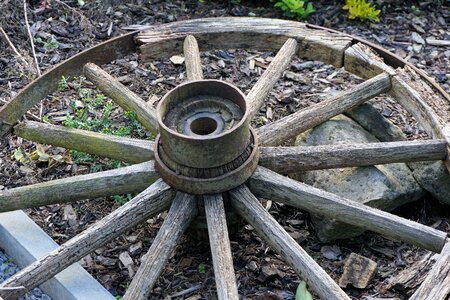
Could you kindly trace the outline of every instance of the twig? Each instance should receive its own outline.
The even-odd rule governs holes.
[[[32,52],[36,67],[38,75],[39,76],[41,76],[41,72],[39,66],[36,54],[35,49],[33,38],[28,21],[27,10],[26,0],[23,0],[25,22],[27,30],[31,45]]]
[[[9,38],[9,37],[5,31],[4,31],[3,27],[0,26],[0,30],[3,35],[5,38],[8,44],[11,48],[17,57],[28,67],[29,67],[29,65],[27,61],[24,58],[18,51],[14,45]]]
[[[31,45],[32,52],[36,67],[37,72],[39,77],[41,76],[41,72],[40,69],[35,50],[34,40],[32,35],[28,21],[27,13],[27,9],[26,0],[23,0],[25,22],[27,30]],[[41,100],[40,105],[40,107],[39,120],[42,121],[43,107],[43,103]]]
[[[170,298],[173,298],[183,296],[193,292],[201,288],[201,285],[196,285],[192,287],[184,290],[180,292],[170,295]]]

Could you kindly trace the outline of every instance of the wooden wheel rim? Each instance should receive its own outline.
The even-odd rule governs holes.
[[[0,109],[0,134],[6,134],[22,115],[32,106],[56,89],[58,80],[62,75],[75,76],[81,74],[83,65],[88,62],[106,63],[130,53],[136,50],[135,40],[138,44],[142,43],[151,50],[146,52],[144,57],[161,57],[161,53],[171,55],[180,48],[182,40],[188,35],[195,35],[202,43],[202,50],[210,50],[223,47],[225,39],[228,47],[237,48],[241,47],[274,50],[278,49],[288,37],[291,41],[291,49],[297,49],[295,40],[299,43],[298,56],[324,61],[337,67],[342,67],[351,72],[362,77],[372,77],[381,73],[388,74],[393,86],[397,85],[397,90],[392,95],[422,124],[429,135],[435,138],[444,139],[444,146],[448,147],[450,139],[450,120],[439,110],[450,111],[450,97],[423,72],[389,52],[366,41],[332,30],[291,21],[254,18],[213,18],[185,21],[149,27],[151,31],[147,34],[141,35],[137,32],[130,33],[86,50],[53,68],[31,83]],[[410,86],[404,80],[411,73],[429,84],[438,98],[424,97],[405,88]],[[320,296],[330,299],[348,299],[343,293],[334,287],[334,283],[324,279],[328,287],[324,291],[322,284],[313,281],[309,282]],[[149,188],[148,194],[165,203],[158,204],[158,210],[167,207],[170,188],[160,181]],[[234,205],[244,211],[255,213],[259,209],[239,200],[239,195],[251,201],[253,196],[243,187],[230,192],[234,199]],[[445,243],[446,235],[429,230],[430,238],[420,245],[439,252]],[[251,184],[258,193],[269,187],[262,185],[268,178],[277,177],[258,167],[257,175],[251,178]],[[196,213],[187,206],[180,203],[189,203],[189,195],[176,195],[176,209],[189,210],[189,214],[184,215],[185,222],[189,222]],[[372,50],[381,54],[385,61],[376,61],[371,65],[364,64],[366,57],[372,56]],[[294,190],[319,195],[319,192],[291,182],[294,186],[285,186]],[[5,299],[11,299],[18,291],[3,291]],[[407,240],[414,243],[414,232],[410,232],[408,228],[403,229],[411,235]],[[210,202],[216,204],[222,200],[219,196],[213,196]],[[301,274],[308,276],[294,262],[288,259]],[[352,207],[343,199],[334,199],[342,205]],[[23,271],[38,270],[39,266],[34,264]],[[224,292],[229,281],[225,283],[216,282]],[[402,70],[397,71],[392,68],[404,67],[409,73],[405,75]],[[293,204],[278,194],[277,200]],[[323,199],[332,199],[333,195],[323,194]],[[401,100],[404,93],[408,93],[408,100]],[[447,168],[450,168],[447,152],[443,154],[447,156]],[[418,231],[427,232],[423,225]],[[402,238],[395,233],[390,233],[393,237]],[[436,157],[444,157],[440,150]],[[158,49],[157,53],[152,52],[151,47]],[[42,260],[47,262],[52,259],[48,257]],[[301,253],[301,249],[296,248],[297,254]],[[174,212],[172,216],[176,219],[178,215]],[[356,204],[355,210],[362,209]],[[304,202],[306,208],[310,205]],[[216,226],[221,222],[216,220]],[[221,299],[228,298],[223,295]]]

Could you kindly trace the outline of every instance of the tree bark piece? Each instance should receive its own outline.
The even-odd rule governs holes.
[[[35,262],[14,275],[0,285],[0,296],[7,300],[12,300],[16,299],[27,291],[35,287],[44,282],[94,250],[130,229],[139,223],[168,208],[174,195],[174,191],[166,184],[161,180],[159,180],[130,201],[90,227],[86,230]],[[15,290],[11,291],[1,289],[19,286],[24,286],[25,290]]]
[[[188,35],[185,39],[183,44],[185,60],[186,70],[188,80],[199,80],[203,79],[203,75],[199,49],[197,41],[194,36]]]
[[[345,288],[349,284],[356,288],[362,289],[366,288],[375,275],[377,271],[377,263],[367,258],[357,254],[351,253],[344,263],[343,269],[343,273],[339,281],[339,286]]]
[[[423,141],[412,141],[390,142],[371,143],[332,145],[310,146],[282,147],[261,147],[259,164],[276,172],[286,174],[300,171],[373,165],[393,163],[422,161],[441,160],[445,159],[447,154],[447,144],[445,140],[427,140]]]
[[[143,258],[141,265],[126,292],[123,299],[134,300],[144,300],[148,299],[152,289],[179,240],[189,225],[197,215],[197,205],[195,196],[178,192],[174,199],[171,207],[149,250]]]
[[[389,74],[383,73],[356,86],[346,91],[340,93],[302,110],[287,116],[275,122],[268,124],[257,129],[259,137],[260,145],[271,146],[276,146],[287,140],[296,136],[301,133],[322,123],[333,117],[346,111],[368,100],[377,95],[390,89],[391,86]]]
[[[162,54],[169,57],[180,52],[182,41],[187,34],[195,35],[204,52],[219,49],[241,48],[277,51],[288,38],[295,38],[299,43],[299,56],[333,65],[338,68],[342,67],[344,52],[347,47],[351,46],[352,39],[344,34],[335,33],[320,29],[314,29],[305,24],[287,20],[244,17],[237,18],[233,17],[220,17],[183,21],[148,27],[139,33],[136,40],[138,44],[143,44],[140,48],[141,59],[146,60],[160,58]]]
[[[298,44],[296,40],[290,37],[284,44],[278,52],[273,60],[260,78],[250,91],[247,96],[249,107],[250,118],[252,118],[256,115],[263,104],[265,99],[285,70],[289,65],[292,59],[297,52]]]
[[[86,199],[92,199],[98,197],[110,196],[118,194],[123,194],[142,191],[160,177],[156,171],[153,161],[143,163],[121,168],[100,172],[59,179],[11,189],[0,191],[0,212],[10,211],[53,204],[58,203],[62,203]]]
[[[447,239],[445,246],[441,253],[436,262],[422,284],[418,289],[412,296],[409,300],[446,300],[450,294],[450,239]]]
[[[70,149],[76,150],[103,157],[107,157],[127,162],[136,163],[147,161],[153,158],[154,142],[150,141],[109,135],[79,129],[69,128],[31,121],[26,121],[19,124],[14,127],[15,133],[19,136],[26,139],[37,142]]]
[[[250,187],[256,195],[288,204],[315,214],[320,215],[376,232],[388,237],[413,244],[422,248],[436,252],[440,252],[444,245],[446,238],[446,233],[432,228],[397,216],[341,197],[299,182],[278,174],[262,167],[258,167],[254,174],[249,180]]]
[[[109,97],[125,111],[130,111],[136,113],[137,120],[148,130],[154,133],[158,133],[158,123],[156,115],[156,110],[148,104],[141,98],[118,81],[98,66],[92,63],[87,63],[84,67],[84,73],[89,80],[93,83],[104,93]]]
[[[239,298],[234,270],[233,266],[233,262],[230,244],[226,219],[225,209],[222,194],[217,194],[213,195],[203,195],[209,238],[213,261],[216,286],[218,297],[219,300],[238,300]]]
[[[253,226],[258,233],[280,254],[283,258],[310,286],[323,300],[334,300],[351,299],[340,288],[334,281],[295,241],[283,228],[263,207],[260,203],[245,185],[243,185],[230,191],[230,197],[233,206],[242,217]]]

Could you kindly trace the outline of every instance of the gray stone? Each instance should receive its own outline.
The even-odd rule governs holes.
[[[293,178],[335,194],[374,207],[387,211],[390,211],[408,202],[415,201],[425,193],[415,180],[410,169],[404,164],[390,164],[373,166],[310,171],[290,175]],[[377,138],[365,130],[358,124],[346,116],[340,115],[298,136],[296,140],[296,145],[306,145],[311,146],[329,144],[347,144],[356,143],[379,142]],[[363,229],[319,216],[311,215],[318,236],[321,241],[326,242],[357,236],[362,233]]]
[[[406,140],[406,138],[401,129],[386,118],[372,105],[368,103],[365,103],[345,113],[348,116],[354,120],[366,130],[372,134],[381,141],[386,142]]]
[[[409,163],[409,165],[413,170],[413,175],[419,184],[440,202],[445,204],[450,205],[450,175],[445,165],[441,160],[436,162],[425,162]]]
[[[421,187],[427,191],[440,202],[450,205],[450,175],[443,162],[441,160],[436,162],[424,162],[410,163],[406,164],[413,170],[413,175],[414,177]],[[393,141],[406,140],[406,137],[403,133],[400,128],[384,117],[370,103],[366,103],[346,113],[350,117],[382,142],[389,142]]]

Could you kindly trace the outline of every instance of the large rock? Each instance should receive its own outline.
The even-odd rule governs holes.
[[[438,161],[436,162],[428,162],[408,163],[408,165],[413,171],[413,176],[422,188],[429,192],[435,198],[442,203],[450,205],[450,174],[442,161]],[[380,113],[370,103],[366,103],[346,113],[350,117],[365,129],[376,137],[381,141],[386,142],[402,140],[406,140],[406,137],[403,133],[400,128],[391,122]]]
[[[410,169],[404,164],[390,164],[386,165],[311,171],[298,173],[290,175],[295,179],[355,201],[387,211],[391,210],[408,202],[414,201],[423,196],[424,192],[415,180]],[[340,115],[297,137],[295,145],[306,145],[311,146],[329,144],[344,144],[374,142],[380,141],[365,130],[357,123],[346,116]],[[333,240],[352,237],[361,234],[364,230],[334,220],[312,215],[312,219],[320,241],[328,242]]]
[[[450,175],[445,165],[442,161],[435,162],[421,162],[407,164],[413,169],[413,175],[420,185],[426,190],[435,198],[442,203],[450,205]]]

